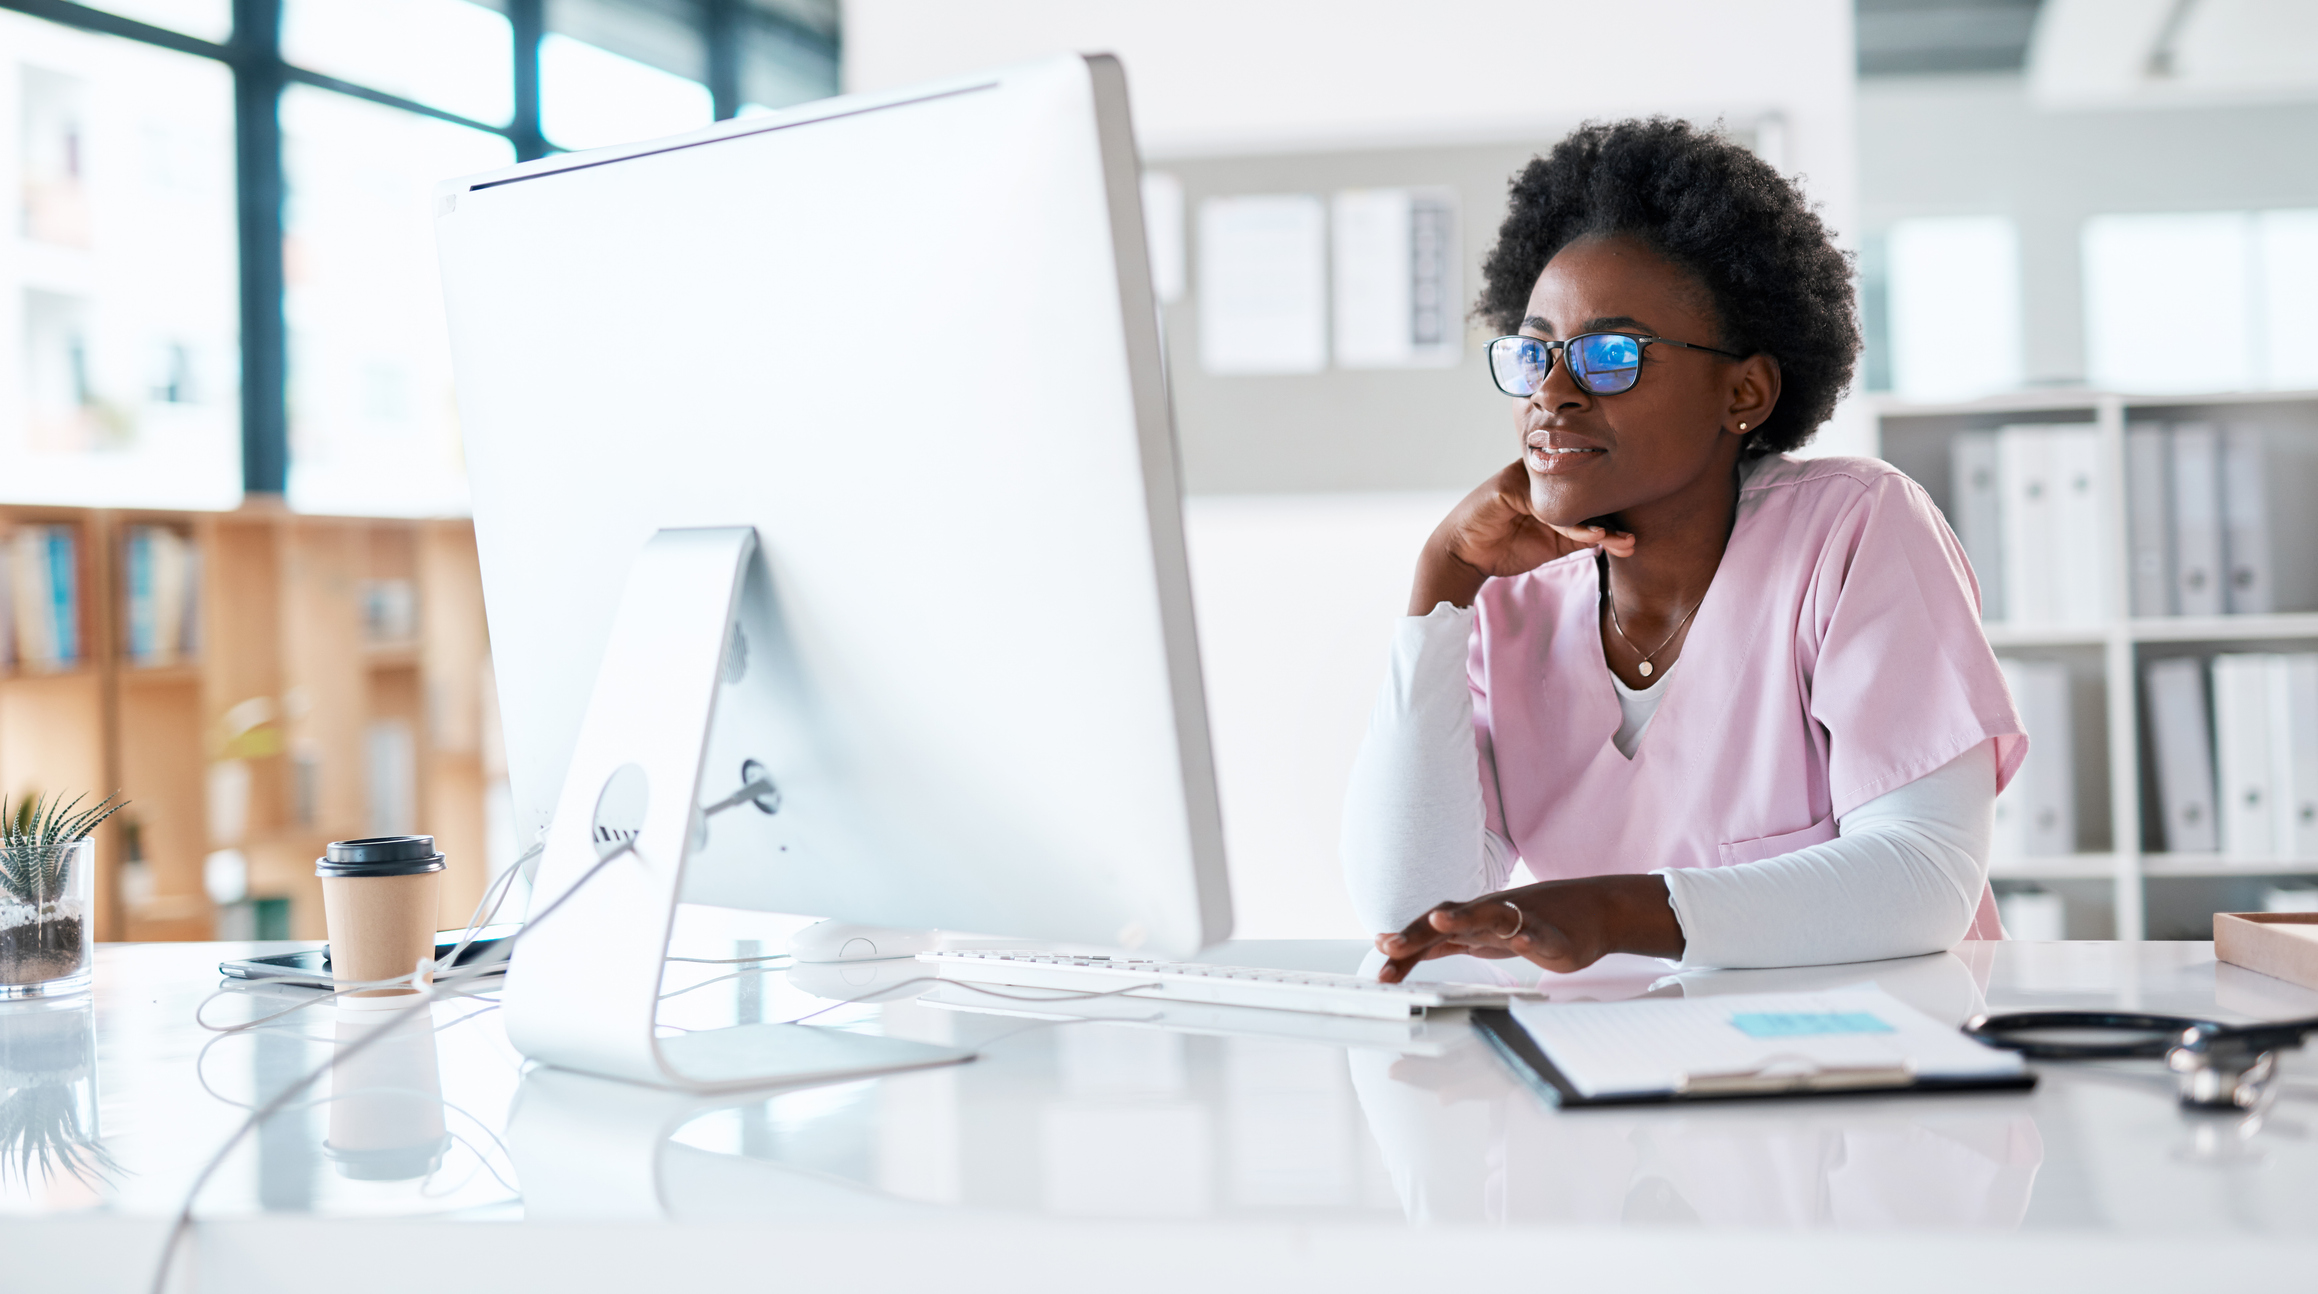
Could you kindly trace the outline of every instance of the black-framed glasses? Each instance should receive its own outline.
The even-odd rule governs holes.
[[[1490,369],[1497,387],[1507,395],[1525,398],[1539,391],[1551,370],[1557,350],[1562,353],[1573,381],[1581,390],[1597,396],[1621,393],[1633,389],[1641,373],[1643,349],[1654,342],[1702,351],[1734,359],[1746,358],[1720,349],[1655,336],[1618,332],[1597,332],[1557,342],[1513,334],[1494,339],[1486,347]]]

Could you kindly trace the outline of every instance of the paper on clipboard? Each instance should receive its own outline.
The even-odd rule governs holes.
[[[1587,1100],[1672,1095],[1726,1095],[1907,1086],[1924,1081],[1995,1080],[2024,1073],[2019,1055],[1985,1046],[1871,985],[1824,992],[1732,995],[1695,999],[1657,999],[1610,1003],[1513,1003],[1509,1012],[1574,1091]]]

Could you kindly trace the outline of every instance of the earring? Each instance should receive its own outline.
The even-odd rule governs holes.
[[[1743,434],[1748,428],[1749,424],[1743,421],[1738,424],[1739,429]]]

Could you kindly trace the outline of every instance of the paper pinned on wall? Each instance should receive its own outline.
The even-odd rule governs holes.
[[[1444,190],[1395,188],[1339,191],[1332,199],[1332,236],[1334,363],[1342,368],[1444,367],[1456,365],[1463,351],[1457,317],[1461,288],[1455,237],[1456,205],[1454,194]]]
[[[1324,371],[1327,363],[1326,207],[1317,195],[1289,194],[1236,196],[1203,200],[1199,210],[1198,321],[1202,369],[1217,375],[1299,374]]]

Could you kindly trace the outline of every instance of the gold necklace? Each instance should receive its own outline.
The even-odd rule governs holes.
[[[1703,595],[1662,642],[1655,649],[1643,655],[1638,667],[1639,674],[1646,679],[1654,673],[1652,658],[1665,649],[1682,630],[1703,603]],[[1608,602],[1614,630],[1634,651],[1641,652],[1640,648],[1625,632],[1620,624],[1614,595],[1605,587],[1605,597]]]

